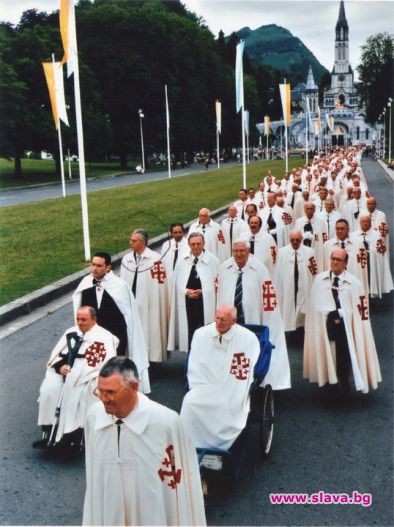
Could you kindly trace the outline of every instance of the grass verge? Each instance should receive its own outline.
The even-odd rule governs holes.
[[[173,221],[186,222],[196,217],[198,211],[203,205],[213,210],[237,199],[238,190],[242,185],[242,166],[237,166],[176,178],[88,193],[90,237],[92,253],[101,249],[114,254],[128,248],[128,235],[134,228],[143,227],[147,229],[151,238],[167,230]],[[28,204],[1,208],[0,212],[2,264],[0,268],[0,306],[79,270],[87,265],[84,258],[80,197],[76,195]],[[270,167],[275,175],[283,174],[284,161],[251,163],[247,169],[247,185],[256,185]],[[289,158],[289,169],[302,163],[301,158]]]

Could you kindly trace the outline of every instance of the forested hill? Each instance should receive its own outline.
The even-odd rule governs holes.
[[[247,26],[234,33],[239,37],[245,40],[245,51],[250,59],[257,62],[274,68],[290,75],[291,79],[297,77],[297,81],[306,81],[309,65],[311,63],[316,82],[319,83],[322,76],[329,71],[323,66],[322,66],[313,54],[303,43],[298,37],[294,37],[288,30],[275,24],[270,24],[252,30]]]

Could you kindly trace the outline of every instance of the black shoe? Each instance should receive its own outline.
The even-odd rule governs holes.
[[[49,448],[48,445],[48,439],[49,438],[45,439],[38,440],[32,443],[32,447],[36,449],[44,450]]]

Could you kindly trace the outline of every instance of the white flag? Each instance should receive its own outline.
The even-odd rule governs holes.
[[[57,62],[43,62],[43,66],[48,88],[54,120],[56,129],[58,129],[60,118],[68,127],[69,125],[65,102],[63,76],[63,69],[61,64]]]
[[[245,110],[244,113],[245,130],[246,136],[249,136],[249,130],[250,120],[249,111]]]
[[[216,101],[215,103],[216,113],[216,125],[218,133],[222,134],[221,133],[221,103],[220,101]]]
[[[243,60],[244,40],[241,40],[236,48],[236,70],[235,74],[236,90],[236,108],[237,114],[240,109],[244,107],[244,97],[243,74]]]
[[[325,116],[325,118],[327,126],[332,133],[334,129],[334,117],[332,116],[328,116],[330,115],[326,113]]]
[[[165,94],[166,112],[166,118],[167,130],[171,129],[170,128],[170,118],[169,111],[168,98],[167,89],[167,85],[165,85]]]
[[[308,125],[310,130],[312,129],[312,121],[310,107],[310,102],[309,97],[306,97],[306,109],[308,121]]]
[[[67,78],[74,72],[75,64],[78,61],[77,52],[76,25],[75,20],[75,12],[73,0],[60,0],[60,9],[59,13],[60,23],[60,29],[64,52],[62,63],[63,64],[67,61]]]

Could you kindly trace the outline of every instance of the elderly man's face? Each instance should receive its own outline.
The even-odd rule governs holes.
[[[349,228],[347,224],[343,222],[337,222],[335,227],[336,233],[337,238],[342,241],[346,239],[348,236],[349,232]]]
[[[369,198],[367,201],[367,208],[370,213],[374,212],[376,207],[376,200],[373,198]]]
[[[204,248],[204,240],[199,236],[195,236],[190,238],[189,237],[188,244],[190,249],[193,256],[198,258],[201,254]]]
[[[337,249],[332,252],[330,259],[330,267],[332,272],[336,275],[340,275],[346,268],[346,252],[345,250]]]
[[[334,204],[333,200],[329,199],[326,199],[325,204],[325,208],[328,214],[332,212],[334,208]]]
[[[138,398],[138,381],[133,381],[130,383],[125,383],[122,376],[118,373],[115,373],[107,377],[98,377],[98,394],[104,406],[106,413],[113,415],[119,418],[123,418],[129,415],[130,411],[136,406]]]
[[[145,243],[143,238],[141,234],[137,233],[133,233],[130,237],[130,246],[132,250],[139,254],[143,252],[145,248]]]
[[[244,267],[248,259],[249,255],[249,249],[246,245],[246,244],[242,242],[237,242],[239,243],[234,243],[233,246],[232,253],[235,261],[239,268],[240,268]]]
[[[359,221],[361,230],[364,232],[367,232],[371,227],[371,219],[368,217],[370,216],[362,216]]]
[[[290,237],[290,243],[292,247],[294,250],[298,250],[301,244],[302,240],[302,235],[300,234],[291,234]]]
[[[230,206],[228,209],[228,214],[230,218],[235,218],[237,215],[237,208],[234,206]]]
[[[210,219],[210,216],[208,212],[209,211],[203,210],[199,212],[199,222],[204,225],[208,224]]]
[[[249,217],[255,215],[257,212],[257,208],[252,204],[251,204],[246,207],[246,213],[247,213]]]
[[[308,219],[311,219],[313,216],[315,211],[315,207],[314,205],[309,203],[310,204],[306,204],[304,210],[305,210],[305,214]]]
[[[82,333],[86,333],[88,331],[94,326],[96,322],[96,318],[94,317],[90,314],[90,310],[87,308],[80,308],[77,312],[76,319],[77,325],[79,329]]]
[[[218,308],[216,312],[215,319],[216,327],[217,331],[221,334],[226,333],[236,321],[234,317],[229,310],[222,309]]]

